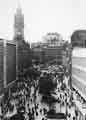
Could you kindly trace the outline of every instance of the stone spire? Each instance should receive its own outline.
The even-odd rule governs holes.
[[[24,38],[24,16],[22,12],[21,6],[19,0],[18,3],[18,7],[17,7],[14,21],[14,39],[18,41],[19,40],[25,39]]]

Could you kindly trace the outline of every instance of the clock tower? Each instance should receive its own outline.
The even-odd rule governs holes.
[[[19,5],[16,10],[16,12],[14,20],[14,40],[18,41],[23,40],[24,40],[24,14],[23,16],[22,10],[20,6],[21,5]]]

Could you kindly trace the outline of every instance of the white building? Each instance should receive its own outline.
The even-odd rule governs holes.
[[[86,48],[74,48],[72,54],[72,85],[75,89],[79,90],[78,91],[81,95],[82,96],[86,99]]]

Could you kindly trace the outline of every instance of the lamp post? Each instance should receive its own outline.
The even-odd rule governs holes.
[[[65,103],[66,101],[66,120],[67,120],[67,113],[68,115],[67,106],[67,94],[65,94],[66,96]]]

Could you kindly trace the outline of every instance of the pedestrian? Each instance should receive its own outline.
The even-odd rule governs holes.
[[[38,112],[36,110],[36,116],[38,116]]]
[[[42,114],[42,109],[40,109],[40,113]]]
[[[44,118],[41,119],[44,120]]]
[[[73,116],[73,120],[76,120],[75,117],[76,116]]]
[[[68,116],[69,120],[71,120],[71,114],[69,112]]]

